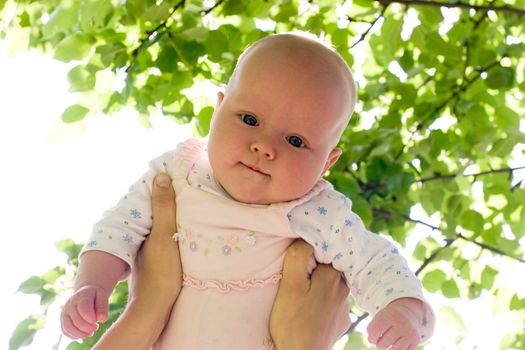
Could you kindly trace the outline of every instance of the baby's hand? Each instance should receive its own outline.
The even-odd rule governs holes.
[[[85,338],[91,336],[98,328],[98,322],[106,322],[108,315],[108,304],[109,294],[101,287],[92,285],[88,285],[80,288],[71,296],[62,309],[61,318],[62,330],[65,335],[72,339]]]
[[[380,311],[376,315],[367,327],[368,337],[368,341],[373,344],[379,349],[406,350],[415,350],[420,343],[424,318],[423,304],[420,300],[412,298],[401,298],[393,301]]]

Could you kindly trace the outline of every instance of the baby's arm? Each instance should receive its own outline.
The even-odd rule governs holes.
[[[323,264],[332,263],[337,270],[343,272],[352,293],[358,305],[373,316],[369,329],[369,340],[380,348],[405,349],[415,349],[419,343],[428,340],[433,333],[434,319],[433,312],[423,296],[421,283],[409,268],[407,262],[390,241],[366,230],[360,218],[351,211],[351,203],[348,198],[330,194],[318,197],[312,208],[307,208],[309,213],[315,212],[316,207],[324,209],[318,211],[327,221],[329,226],[321,230],[325,234],[313,235],[310,243],[316,248],[315,253],[316,259]]]
[[[420,282],[409,268],[407,262],[398,252],[394,245],[386,239],[365,230],[360,220],[355,215],[352,220],[352,229],[342,229],[342,235],[335,240],[331,245],[335,247],[342,247],[342,251],[337,253],[341,258],[334,257],[333,263],[336,268],[344,272],[353,294],[359,305],[374,317],[367,328],[369,341],[380,349],[404,350],[408,349],[413,350],[422,342],[428,340],[432,334],[434,325],[434,314],[423,296]]]
[[[128,268],[128,264],[121,259],[108,253],[101,251],[87,251],[80,258],[78,271],[74,287],[74,293],[64,306],[61,316],[62,330],[65,335],[73,339],[84,338],[92,335],[98,327],[98,322],[106,322],[108,315],[108,300],[111,293],[118,282],[126,276]]]
[[[171,159],[173,152],[168,152],[162,156],[150,162],[150,168],[130,189],[126,196],[121,199],[116,206],[104,213],[103,217],[95,226],[93,234],[81,253],[79,268],[74,288],[74,294],[66,303],[62,311],[61,320],[63,333],[72,339],[89,337],[98,327],[98,322],[105,322],[107,318],[108,299],[119,280],[123,279],[133,267],[137,252],[144,239],[150,232],[152,223],[151,202],[151,186],[153,179],[156,174],[165,170],[165,166]]]

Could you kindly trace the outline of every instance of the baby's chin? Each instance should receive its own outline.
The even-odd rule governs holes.
[[[270,204],[286,202],[294,200],[300,197],[296,196],[292,196],[274,195],[267,193],[256,192],[248,191],[242,191],[242,189],[236,188],[229,191],[229,190],[223,187],[223,188],[229,195],[233,199],[238,202],[241,202],[246,204],[263,205],[270,205]]]

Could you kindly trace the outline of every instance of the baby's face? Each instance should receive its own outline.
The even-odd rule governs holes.
[[[338,158],[341,151],[335,147],[341,132],[342,123],[346,124],[348,112],[348,92],[340,88],[340,77],[323,71],[313,72],[302,64],[285,64],[277,57],[254,57],[238,69],[237,74],[223,96],[220,92],[212,121],[208,147],[210,161],[215,177],[221,185],[235,200],[247,203],[265,204],[288,201],[298,198],[309,192],[326,171]]]

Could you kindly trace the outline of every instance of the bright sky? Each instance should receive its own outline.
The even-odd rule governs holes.
[[[8,58],[4,44],[0,42],[0,156],[2,162],[0,177],[0,214],[3,219],[2,231],[7,241],[0,256],[0,266],[3,272],[1,295],[0,348],[7,348],[9,338],[17,323],[38,309],[38,298],[15,293],[20,283],[32,275],[38,275],[64,262],[64,258],[56,252],[53,242],[67,238],[82,242],[89,234],[91,226],[99,217],[102,211],[114,203],[146,168],[148,160],[175,146],[178,142],[190,135],[188,128],[182,128],[167,118],[154,118],[154,130],[141,127],[131,111],[117,116],[91,118],[89,122],[70,125],[61,124],[59,118],[63,110],[75,101],[75,95],[68,93],[67,66],[34,52],[24,53]],[[430,298],[438,312],[443,305],[450,306],[463,315],[463,322],[469,331],[464,349],[497,349],[503,334],[519,327],[506,313],[493,317],[490,297],[484,297],[472,302],[450,301],[437,297]],[[50,311],[47,327],[27,349],[49,349],[58,341],[60,332],[57,306]],[[457,332],[450,324],[439,323],[433,342],[424,349],[454,349]],[[502,272],[502,279],[514,284],[516,275],[525,275],[525,269]],[[59,349],[65,348],[65,339]],[[422,227],[421,234],[428,234]]]

